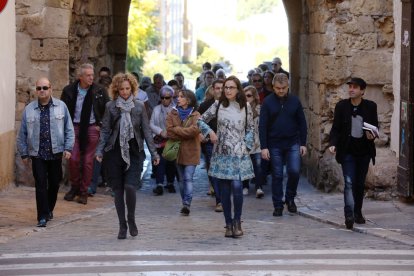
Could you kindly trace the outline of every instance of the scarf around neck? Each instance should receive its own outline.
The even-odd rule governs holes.
[[[183,107],[177,107],[177,109],[180,119],[183,121],[188,118],[188,117],[192,112],[194,108],[193,107],[189,107],[186,109],[181,108]]]
[[[131,119],[131,111],[135,106],[134,99],[133,95],[129,95],[131,96],[126,100],[119,96],[116,100],[116,107],[120,108],[121,114],[120,124],[119,139],[122,159],[127,163],[126,172],[129,168],[130,164],[129,141],[134,138],[134,134],[133,127]]]

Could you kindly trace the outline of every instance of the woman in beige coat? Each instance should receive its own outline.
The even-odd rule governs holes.
[[[181,142],[176,163],[180,181],[180,192],[183,205],[180,212],[184,215],[189,215],[193,189],[193,178],[196,167],[200,160],[200,133],[197,122],[200,115],[197,111],[197,102],[194,93],[189,90],[179,91],[177,107],[172,110],[168,115],[166,121],[167,133],[169,138],[175,140],[180,140]]]

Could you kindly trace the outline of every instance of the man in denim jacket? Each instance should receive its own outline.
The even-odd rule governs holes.
[[[17,143],[18,151],[25,165],[28,165],[30,158],[32,161],[32,169],[35,180],[38,227],[45,227],[48,220],[53,219],[53,210],[55,206],[60,182],[62,178],[62,158],[70,159],[75,137],[73,125],[69,112],[65,103],[57,99],[52,97],[52,90],[50,82],[47,78],[40,78],[36,83],[36,88],[35,92],[38,99],[27,105],[23,113],[20,130],[17,139]]]

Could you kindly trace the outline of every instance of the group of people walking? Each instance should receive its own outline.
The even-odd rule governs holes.
[[[174,180],[178,179],[181,202],[180,213],[186,217],[190,214],[193,192],[193,177],[202,153],[216,200],[215,212],[223,212],[225,223],[225,237],[239,237],[243,235],[242,223],[243,195],[248,192],[250,182],[254,183],[257,198],[262,198],[264,194],[262,187],[269,172],[272,178],[272,188],[273,216],[282,216],[286,204],[288,212],[297,213],[295,198],[300,175],[301,159],[307,152],[307,125],[304,112],[299,98],[289,93],[289,74],[281,68],[280,58],[274,58],[274,70],[262,72],[257,69],[251,70],[248,83],[243,84],[234,76],[216,78],[216,74],[207,66],[201,77],[197,94],[183,86],[184,76],[176,73],[175,79],[165,84],[162,74],[154,74],[154,82],[144,91],[139,88],[139,78],[129,73],[118,73],[113,77],[108,90],[94,83],[94,67],[88,63],[80,66],[77,81],[64,88],[60,101],[52,96],[52,85],[46,77],[37,80],[35,90],[37,98],[25,108],[17,143],[22,160],[27,164],[30,156],[35,181],[38,227],[44,227],[53,217],[53,212],[62,175],[61,158],[68,159],[71,188],[64,196],[65,200],[86,204],[94,166],[94,162],[103,163],[106,181],[112,187],[119,224],[118,239],[126,239],[128,230],[131,236],[139,235],[135,220],[136,188],[140,181],[144,157],[144,140],[150,152],[155,180],[154,194],[159,195],[165,190],[175,194]],[[361,211],[364,189],[364,183],[370,159],[375,157],[374,136],[363,132],[363,122],[378,126],[375,103],[361,98],[367,84],[361,79],[353,78],[349,83],[350,98],[339,102],[335,110],[329,150],[336,155],[343,168],[345,183],[345,221],[347,228],[352,228],[353,223],[366,223]],[[168,140],[180,142],[176,159],[172,161],[163,157],[164,148]],[[285,192],[283,188],[284,166],[288,177]],[[271,93],[263,78],[271,80]],[[261,86],[254,81],[261,80]]]

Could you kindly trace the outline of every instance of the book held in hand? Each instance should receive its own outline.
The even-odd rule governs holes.
[[[379,136],[379,132],[377,127],[371,124],[364,122],[363,125],[363,129],[364,131],[368,131],[375,137],[373,138],[378,138]]]

